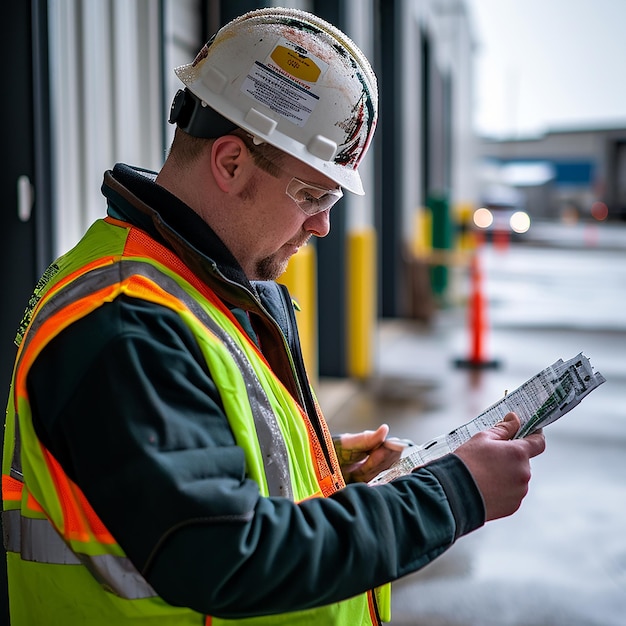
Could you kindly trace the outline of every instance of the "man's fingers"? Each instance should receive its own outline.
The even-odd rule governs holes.
[[[389,468],[392,464],[400,458],[401,454],[400,451],[390,450],[385,446],[381,446],[375,450],[363,461],[352,466],[349,470],[350,482],[367,482],[373,478],[382,471]]]
[[[411,447],[415,445],[415,444],[412,440],[404,438],[393,437],[389,437],[385,439],[383,445],[388,449],[399,452],[403,452],[407,447]]]
[[[505,440],[512,439],[521,427],[519,418],[513,411],[504,416],[503,420],[490,429],[490,430],[496,434],[498,439]],[[545,439],[543,435],[543,431],[538,431],[519,440],[521,446],[525,448],[528,458],[534,457],[542,453],[545,449]]]
[[[341,445],[343,449],[362,452],[368,452],[382,445],[389,431],[389,426],[383,423],[376,431],[368,430],[358,433],[348,433],[341,435]]]
[[[524,443],[529,458],[532,458],[542,453],[545,449],[546,445],[545,438],[542,431],[538,431],[538,432],[528,435],[519,441]]]
[[[345,434],[341,436],[339,449],[337,450],[342,469],[346,482],[353,482],[368,481],[400,458],[402,450],[406,447],[407,443],[401,440],[396,441],[387,439],[389,431],[388,425],[384,424],[374,431],[366,431],[355,434]]]
[[[519,418],[515,413],[511,412],[505,415],[504,419],[490,429],[497,437],[496,438],[504,440],[512,439],[515,435],[521,426]]]

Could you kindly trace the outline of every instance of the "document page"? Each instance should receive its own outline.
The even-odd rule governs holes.
[[[370,481],[368,485],[379,485],[411,472],[418,467],[453,451],[477,433],[490,428],[502,420],[507,413],[514,412],[520,417],[521,426],[514,438],[523,437],[554,422],[574,408],[589,393],[605,382],[605,378],[598,372],[594,372],[588,358],[581,353],[566,362],[560,359],[535,375],[515,390],[507,394],[471,421],[442,436],[434,438],[422,445],[408,448],[408,453],[389,468]]]

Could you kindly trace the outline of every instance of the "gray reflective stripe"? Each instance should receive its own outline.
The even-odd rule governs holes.
[[[66,565],[84,565],[95,579],[107,590],[123,598],[130,599],[137,599],[153,597],[157,595],[154,590],[141,575],[127,557],[120,557],[108,554],[92,556],[72,551],[48,520],[23,517],[19,510],[2,511],[2,520],[5,550],[20,554],[22,560],[47,564]]]
[[[154,597],[158,595],[151,586],[141,575],[127,557],[120,557],[107,554],[91,556],[80,555],[82,563],[86,566],[97,581],[107,590],[116,595],[130,600]]]
[[[20,553],[23,560],[46,563],[78,565],[80,561],[77,557],[68,547],[58,533],[47,519],[34,519],[21,516],[20,510],[2,511],[2,519],[5,549],[10,552]]]
[[[13,454],[10,472],[11,477],[22,482],[23,482],[23,476],[21,460],[21,436],[19,426],[19,422],[17,410],[17,406],[14,416],[14,441]]]
[[[219,339],[229,351],[244,379],[263,459],[264,469],[270,496],[281,496],[294,499],[289,470],[289,460],[285,442],[269,400],[249,360],[230,335],[215,322],[205,311],[176,281],[148,263],[139,261],[124,261],[95,269],[78,278],[51,297],[37,313],[24,340],[27,343],[43,322],[61,308],[104,287],[112,285],[134,275],[142,276],[156,283],[166,292],[178,299],[195,315],[197,319]]]

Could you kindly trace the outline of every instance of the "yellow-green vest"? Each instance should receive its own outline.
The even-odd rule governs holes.
[[[65,473],[55,458],[39,441],[33,428],[26,382],[29,369],[45,345],[70,324],[122,294],[151,301],[176,311],[194,334],[222,396],[225,411],[237,441],[245,453],[248,476],[256,481],[263,496],[283,495],[296,502],[312,497],[326,497],[342,486],[337,460],[330,469],[318,453],[320,444],[305,413],[280,382],[257,349],[222,302],[181,263],[179,259],[140,230],[110,218],[94,223],[79,245],[48,268],[37,287],[18,337],[19,347],[8,404],[2,472],[3,515],[12,626],[43,624],[52,617],[65,626],[155,625],[162,626],[218,626],[232,624],[346,625],[351,626],[377,624],[377,609],[385,619],[388,613],[389,593],[379,593],[377,608],[372,591],[339,603],[305,611],[241,620],[224,620],[166,604],[139,573],[95,513],[79,487]]]

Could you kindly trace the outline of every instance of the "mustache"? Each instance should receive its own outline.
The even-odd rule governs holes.
[[[290,241],[289,244],[299,248],[306,246],[309,242],[312,236],[310,233],[306,233],[308,234],[303,234],[301,238]]]

